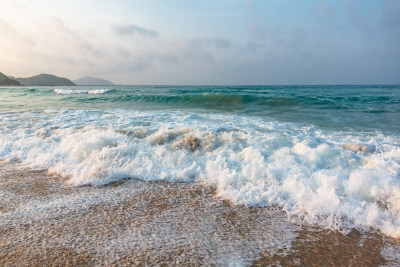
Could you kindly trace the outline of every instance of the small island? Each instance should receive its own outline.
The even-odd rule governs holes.
[[[93,77],[89,76],[85,76],[76,80],[72,81],[66,78],[60,77],[50,74],[46,74],[44,73],[30,77],[26,78],[18,78],[6,75],[0,72],[0,86],[77,86],[75,85],[84,86],[114,86],[115,84],[107,80]]]
[[[99,78],[97,78],[89,76],[85,76],[83,77],[82,77],[73,81],[76,85],[83,86],[114,86],[115,84],[107,80]]]
[[[38,75],[26,78],[13,78],[17,81],[26,86],[76,86],[76,84],[66,78],[60,77],[50,74],[40,74]]]

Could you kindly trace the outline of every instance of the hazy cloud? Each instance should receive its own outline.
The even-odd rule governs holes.
[[[158,32],[141,27],[134,25],[117,25],[117,24],[112,26],[112,31],[121,36],[142,36],[154,38],[159,36]]]
[[[6,21],[1,18],[0,19],[0,31],[2,34],[7,33],[14,33],[14,30],[12,28]]]
[[[30,0],[22,1],[4,0],[0,14],[0,48],[3,53],[0,62],[0,72],[16,76],[34,75],[42,71],[74,79],[84,75],[101,76],[124,84],[195,83],[263,84],[268,83],[317,83],[398,82],[398,70],[400,66],[400,27],[400,4],[398,0],[366,1],[365,5],[358,1],[347,0],[335,1],[324,0],[299,4],[289,0],[275,1],[248,1],[247,10],[243,10],[243,3],[229,2],[229,10],[225,10],[228,1],[214,1],[219,16],[211,16],[206,5],[201,15],[193,8],[190,14],[184,12],[186,7],[181,10],[159,8],[161,2],[141,2],[129,1],[123,4],[119,1],[85,1],[79,10],[69,1],[59,1],[57,5],[50,1]],[[151,20],[154,29],[144,24]],[[18,6],[19,1],[27,7]]]
[[[231,43],[227,40],[223,38],[204,38],[188,39],[175,37],[163,41],[155,52],[156,58],[161,62],[175,63],[182,62],[193,62],[197,61],[209,64],[215,62],[224,52],[228,51],[232,48]]]
[[[103,48],[94,44],[85,37],[76,33],[64,24],[64,21],[56,17],[50,17],[31,24],[29,28],[25,29],[18,28],[13,29],[0,19],[0,25],[2,37],[0,43],[2,48],[9,52],[3,55],[0,64],[1,69],[7,69],[9,75],[20,76],[34,75],[42,71],[66,76],[66,74],[84,71],[100,64],[105,59],[106,55],[102,52]]]
[[[28,9],[27,7],[18,1],[12,1],[13,6],[18,9],[20,9],[24,11],[27,11]]]
[[[204,45],[211,45],[218,49],[225,49],[230,47],[231,45],[231,43],[227,40],[223,38],[203,38],[205,39],[200,39],[197,41],[201,43]]]

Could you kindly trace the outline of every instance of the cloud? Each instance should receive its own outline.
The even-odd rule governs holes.
[[[12,27],[3,20],[0,19],[0,28],[2,33],[2,37],[0,41],[0,45],[7,53],[2,54],[2,59],[0,63],[0,68],[7,70],[8,74],[16,76],[30,76],[42,71],[67,76],[71,73],[73,74],[93,68],[100,65],[103,60],[107,57],[103,51],[103,47],[97,43],[93,44],[89,39],[74,32],[59,18],[54,17],[44,18],[23,28],[17,27]]]
[[[12,1],[12,4],[14,8],[19,9],[25,11],[29,10],[28,9],[27,7],[18,1]]]
[[[2,34],[9,33],[7,34],[11,33],[14,33],[14,31],[10,25],[4,20],[1,17],[0,20],[0,31]]]
[[[181,62],[202,62],[208,64],[215,63],[220,56],[225,52],[229,51],[232,47],[231,43],[227,40],[223,38],[212,37],[206,38],[199,38],[189,39],[178,37],[173,37],[175,38],[170,38],[161,42],[159,47],[154,51],[155,56],[158,61],[168,63],[174,62],[175,64]]]
[[[339,4],[323,0],[307,5],[307,20],[298,18],[294,9],[289,10],[279,1],[264,8],[261,2],[249,2],[247,12],[241,7],[242,20],[229,21],[226,31],[214,31],[210,34],[210,24],[205,24],[203,30],[199,26],[195,32],[189,23],[186,28],[190,31],[189,35],[175,31],[163,20],[165,24],[153,29],[147,25],[140,26],[133,24],[129,17],[118,16],[110,23],[102,17],[89,16],[78,23],[74,12],[64,12],[73,15],[69,18],[61,13],[47,11],[39,15],[26,0],[27,9],[13,7],[10,12],[0,10],[0,46],[4,52],[0,64],[0,72],[16,76],[27,76],[36,74],[42,71],[71,78],[78,78],[83,75],[101,76],[124,84],[158,84],[162,83],[201,84],[235,83],[239,84],[352,82],[363,81],[370,77],[389,77],[385,81],[399,81],[394,73],[399,67],[399,32],[400,6],[398,1],[389,0],[372,14],[370,10],[351,0]],[[160,29],[166,29],[173,34],[168,34]],[[281,9],[282,13],[276,12],[274,8]]]
[[[134,25],[120,25],[116,24],[112,26],[112,28],[113,32],[120,36],[139,36],[146,37],[155,38],[159,36],[158,32]]]
[[[211,45],[218,49],[226,49],[231,47],[231,43],[227,40],[223,38],[205,38],[203,39],[199,39],[198,41],[204,45]]]

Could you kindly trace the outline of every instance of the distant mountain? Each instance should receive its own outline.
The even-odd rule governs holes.
[[[0,86],[21,86],[21,83],[17,81],[7,77],[5,78],[1,78],[0,81]]]
[[[0,72],[0,86],[21,86],[20,82],[16,81],[17,80],[12,79]]]
[[[22,84],[28,86],[73,86],[77,85],[73,83],[73,82],[66,78],[57,77],[57,76],[49,74],[41,74],[27,78],[13,78],[18,81]]]
[[[73,81],[76,85],[83,85],[83,86],[87,85],[91,85],[95,86],[97,85],[106,86],[110,86],[115,85],[115,84],[107,80],[93,77],[87,76],[85,76],[83,77]]]

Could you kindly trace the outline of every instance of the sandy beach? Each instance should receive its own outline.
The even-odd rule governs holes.
[[[399,259],[395,258],[396,250],[400,248],[398,240],[388,238],[377,232],[362,232],[355,230],[346,235],[336,232],[290,222],[284,212],[278,207],[254,208],[231,204],[227,201],[218,200],[215,196],[215,189],[197,184],[158,182],[146,182],[134,179],[129,179],[101,187],[90,186],[80,187],[68,186],[64,178],[48,175],[46,171],[34,170],[16,170],[13,165],[2,163],[0,182],[2,193],[0,212],[0,266],[126,266],[130,265],[197,266],[201,265],[238,266],[383,266],[397,265]]]

